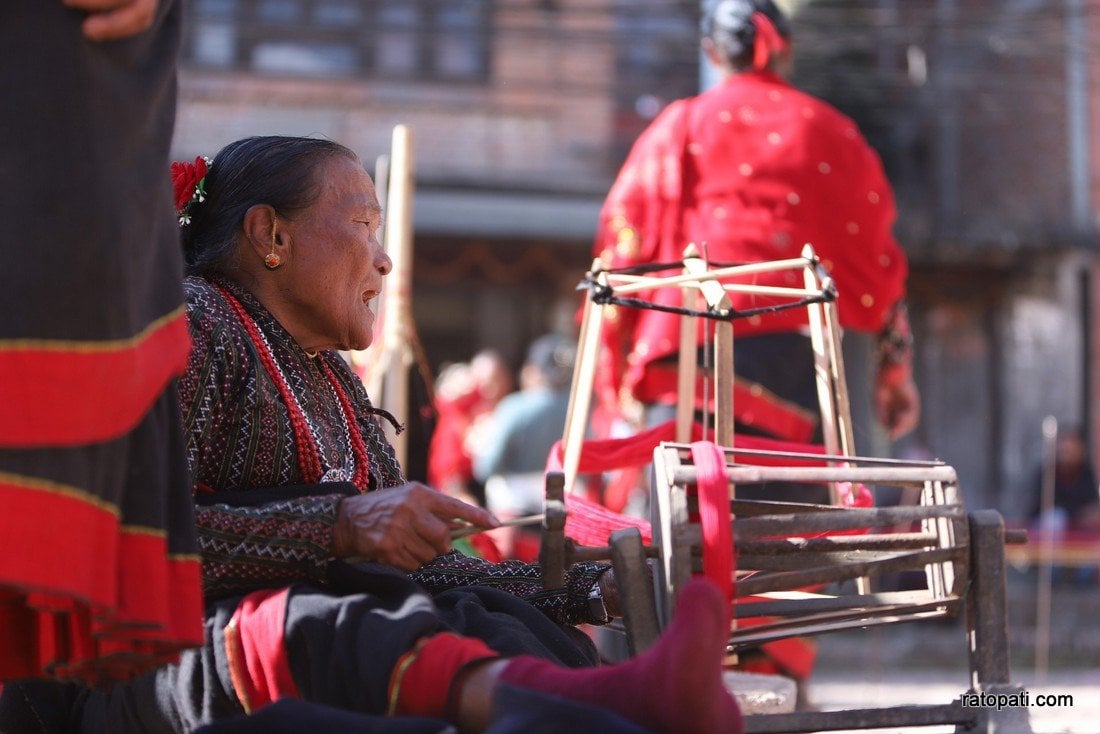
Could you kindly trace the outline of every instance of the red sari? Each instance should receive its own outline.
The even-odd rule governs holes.
[[[676,101],[661,113],[635,143],[602,207],[594,252],[610,268],[679,261],[687,244],[694,243],[708,260],[718,263],[743,263],[797,258],[808,242],[837,282],[840,325],[866,333],[881,331],[903,297],[908,264],[891,231],[895,217],[894,197],[877,155],[860,134],[854,122],[824,102],[795,89],[770,71],[748,71],[731,76],[697,97]],[[764,348],[765,335],[797,335],[807,327],[806,309],[797,308],[733,321],[739,365],[751,363],[755,373],[790,373],[795,356],[806,356],[806,371],[789,381],[778,381],[791,392],[736,377],[733,403],[739,432],[746,425],[768,436],[803,443],[810,440],[818,422],[802,381],[814,392],[807,345]],[[598,405],[614,414],[623,396],[645,403],[675,403],[677,374],[667,359],[678,352],[680,315],[613,306],[605,323],[596,387]],[[770,643],[741,661],[745,669],[807,677],[812,670],[816,651],[811,640],[792,638]],[[802,276],[790,271],[760,275],[759,285],[802,287]],[[676,287],[638,295],[670,306],[682,306],[682,292]],[[728,294],[735,310],[774,305],[758,295]]]
[[[770,71],[750,71],[734,75],[699,96],[674,102],[661,113],[635,143],[602,207],[594,253],[612,268],[680,260],[687,243],[695,243],[710,261],[732,263],[767,261],[798,257],[804,245],[809,242],[835,279],[839,292],[838,309],[842,327],[874,333],[882,328],[892,307],[903,297],[908,264],[891,231],[895,216],[894,197],[877,155],[860,134],[854,122],[824,102],[795,89]],[[616,405],[621,391],[642,402],[659,402],[675,386],[653,369],[654,363],[678,352],[679,316],[656,311],[616,308],[605,324],[605,346],[596,385],[601,405]],[[794,309],[734,321],[736,337],[798,331],[806,327],[805,309]],[[759,277],[758,284],[801,287],[801,277],[784,271]],[[757,295],[730,294],[735,309],[769,304]],[[669,305],[681,305],[680,289],[661,289],[650,297]]]

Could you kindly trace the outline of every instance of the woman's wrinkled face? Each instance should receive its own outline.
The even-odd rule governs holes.
[[[376,237],[381,224],[381,210],[372,181],[358,160],[334,155],[321,164],[315,172],[319,195],[310,207],[289,217],[280,217],[280,231],[290,246],[290,257],[279,294],[293,324],[284,324],[302,347],[308,351],[331,348],[354,350],[366,348],[372,342],[374,318],[370,303],[381,291],[383,277],[391,270],[391,262]]]

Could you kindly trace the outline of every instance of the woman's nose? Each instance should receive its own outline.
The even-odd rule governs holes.
[[[376,259],[376,266],[381,275],[386,276],[392,271],[393,264],[388,254],[380,246],[377,251],[379,256]]]

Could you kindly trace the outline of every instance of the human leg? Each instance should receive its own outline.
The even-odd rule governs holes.
[[[84,731],[142,730],[177,732],[228,719],[288,697],[327,708],[370,714],[446,719],[471,732],[491,730],[500,692],[517,688],[576,705],[602,708],[656,732],[741,732],[741,718],[736,703],[721,682],[721,664],[728,627],[728,604],[708,581],[694,581],[683,590],[673,622],[656,644],[642,655],[615,666],[570,668],[543,650],[536,655],[508,653],[507,658],[480,639],[448,629],[426,593],[402,594],[407,579],[394,577],[392,589],[381,589],[379,595],[355,594],[337,595],[303,587],[269,591],[216,605],[207,622],[208,643],[202,650],[186,653],[180,663],[115,688],[110,693],[89,695],[79,716]],[[140,721],[140,727],[118,725]]]
[[[530,655],[484,662],[466,673],[457,696],[454,720],[464,731],[480,731],[488,726],[493,692],[501,684],[508,684],[607,709],[657,732],[742,732],[742,718],[736,702],[723,685],[721,673],[729,620],[727,603],[711,583],[699,580],[687,584],[681,594],[673,621],[655,645],[638,657],[616,665],[586,669],[567,669]]]

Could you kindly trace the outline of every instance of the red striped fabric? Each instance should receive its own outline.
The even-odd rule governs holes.
[[[41,446],[67,446],[106,441],[123,435],[135,426],[172,377],[183,372],[190,344],[185,316],[182,307],[150,325],[148,329],[134,338],[104,344],[95,342],[22,340],[0,341],[0,401],[4,406],[0,413],[0,446],[22,448]]]
[[[277,590],[268,589],[253,592],[241,600],[225,632],[225,643],[231,678],[238,697],[246,711],[250,713],[283,697],[300,698],[292,676],[284,641],[286,611],[289,588]]]
[[[34,554],[0,554],[0,577],[6,581],[0,597],[0,681],[44,675],[80,678],[96,683],[109,678],[124,678],[153,665],[173,661],[180,649],[201,645],[203,638],[200,560],[197,555],[169,556],[164,532],[119,525],[116,510],[100,500],[68,488],[0,473],[0,534],[11,547],[35,548]],[[27,517],[51,517],[51,524],[25,522]]]

